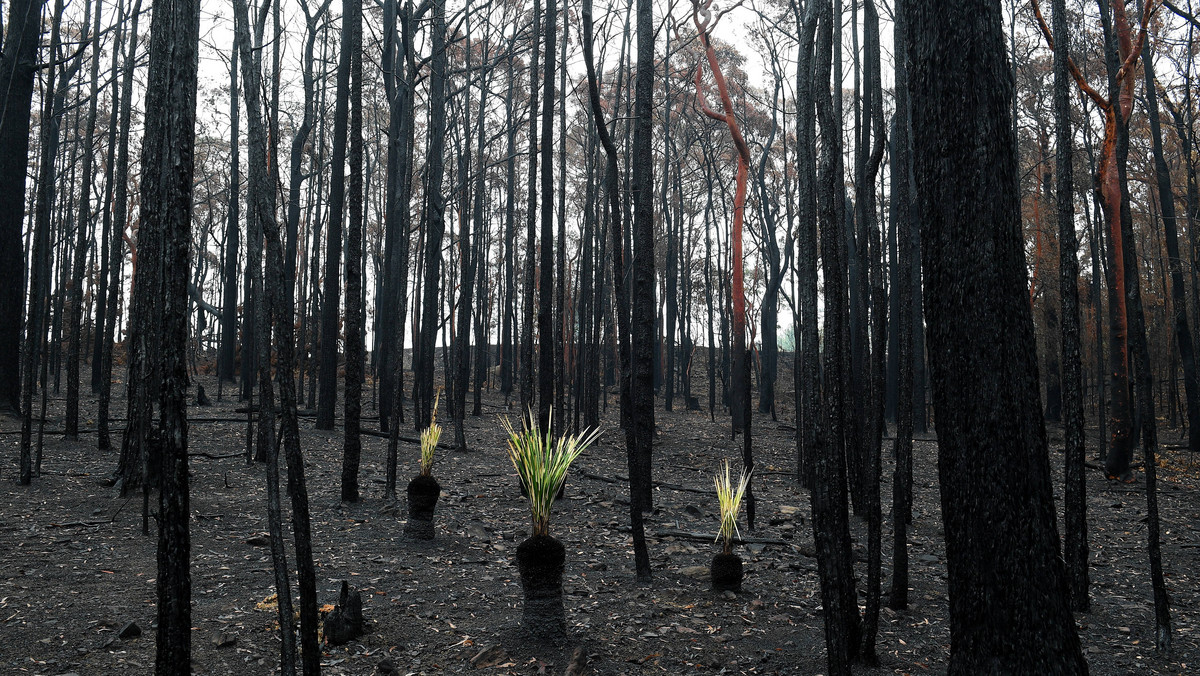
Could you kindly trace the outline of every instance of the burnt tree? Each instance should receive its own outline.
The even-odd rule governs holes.
[[[947,556],[951,641],[949,674],[1012,673],[1086,674],[1060,554],[1038,381],[1032,315],[1029,304],[1021,225],[1015,136],[1011,116],[1014,82],[1007,62],[1000,5],[983,0],[931,3],[906,0],[915,176],[920,220],[932,391],[939,444],[939,471]]]

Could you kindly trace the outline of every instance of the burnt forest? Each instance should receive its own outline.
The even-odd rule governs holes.
[[[425,675],[1182,676],[1200,668],[1200,2],[1176,0],[0,0],[0,675],[421,676]]]

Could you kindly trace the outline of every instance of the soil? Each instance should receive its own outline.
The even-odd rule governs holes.
[[[564,498],[556,503],[549,529],[567,547],[564,587],[569,639],[560,645],[528,641],[518,629],[522,595],[514,559],[517,545],[529,535],[529,515],[505,449],[499,416],[509,415],[499,394],[488,393],[483,416],[465,422],[469,451],[439,449],[433,469],[442,487],[432,542],[417,542],[402,536],[406,507],[382,501],[386,441],[364,435],[360,503],[339,502],[342,432],[316,432],[309,417],[300,421],[312,515],[319,603],[336,603],[342,579],[362,591],[367,633],[343,647],[326,647],[322,661],[325,674],[373,674],[385,659],[401,674],[473,673],[502,674],[563,674],[574,653],[596,674],[821,674],[825,669],[823,634],[807,494],[794,481],[795,446],[791,407],[780,411],[779,422],[755,415],[757,527],[736,549],[746,564],[742,593],[710,591],[709,568],[716,546],[717,504],[710,482],[721,458],[741,457],[725,416],[711,422],[706,411],[656,410],[655,511],[646,518],[654,582],[643,588],[634,583],[623,438],[617,428],[617,397],[609,396],[603,437],[571,469]],[[62,400],[52,397],[41,473],[28,488],[15,484],[20,421],[0,418],[0,674],[149,674],[154,669],[155,538],[142,535],[141,498],[121,499],[107,481],[117,465],[117,451],[95,451],[94,398],[84,401],[84,433],[74,442],[61,436]],[[226,386],[223,402],[212,377],[199,377],[215,405],[189,409],[192,484],[193,670],[199,674],[276,674],[279,643],[265,511],[265,468],[244,462],[245,423],[202,420],[244,418]],[[1096,469],[1087,470],[1093,610],[1076,618],[1093,675],[1184,674],[1200,664],[1200,499],[1200,456],[1177,449],[1178,430],[1168,430],[1159,474],[1164,566],[1172,603],[1174,649],[1167,657],[1156,656],[1147,558],[1144,485],[1107,484]],[[943,674],[950,650],[935,441],[930,437],[915,442],[915,520],[911,530],[911,609],[881,612],[877,668],[856,668],[856,674]],[[857,574],[865,577],[865,523],[853,517]],[[400,478],[417,473],[418,447],[402,442]],[[888,589],[891,544],[885,513],[883,589]],[[890,505],[891,463],[885,451],[884,506]],[[1061,499],[1061,447],[1050,452]]]

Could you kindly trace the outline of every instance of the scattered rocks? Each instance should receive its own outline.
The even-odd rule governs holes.
[[[217,649],[231,647],[235,645],[237,640],[237,635],[228,630],[222,630],[213,637],[213,644]]]

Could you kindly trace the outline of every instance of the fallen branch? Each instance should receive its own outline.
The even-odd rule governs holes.
[[[195,452],[187,454],[190,457],[203,457],[215,460],[227,459],[237,457],[245,457],[245,453],[241,451],[235,453],[214,455],[206,452]]]
[[[710,533],[701,533],[672,529],[663,529],[656,532],[655,536],[660,538],[667,537],[673,537],[696,541],[716,542],[715,536]],[[780,539],[772,538],[740,536],[733,539],[735,544],[758,544],[794,547],[793,543]]]

